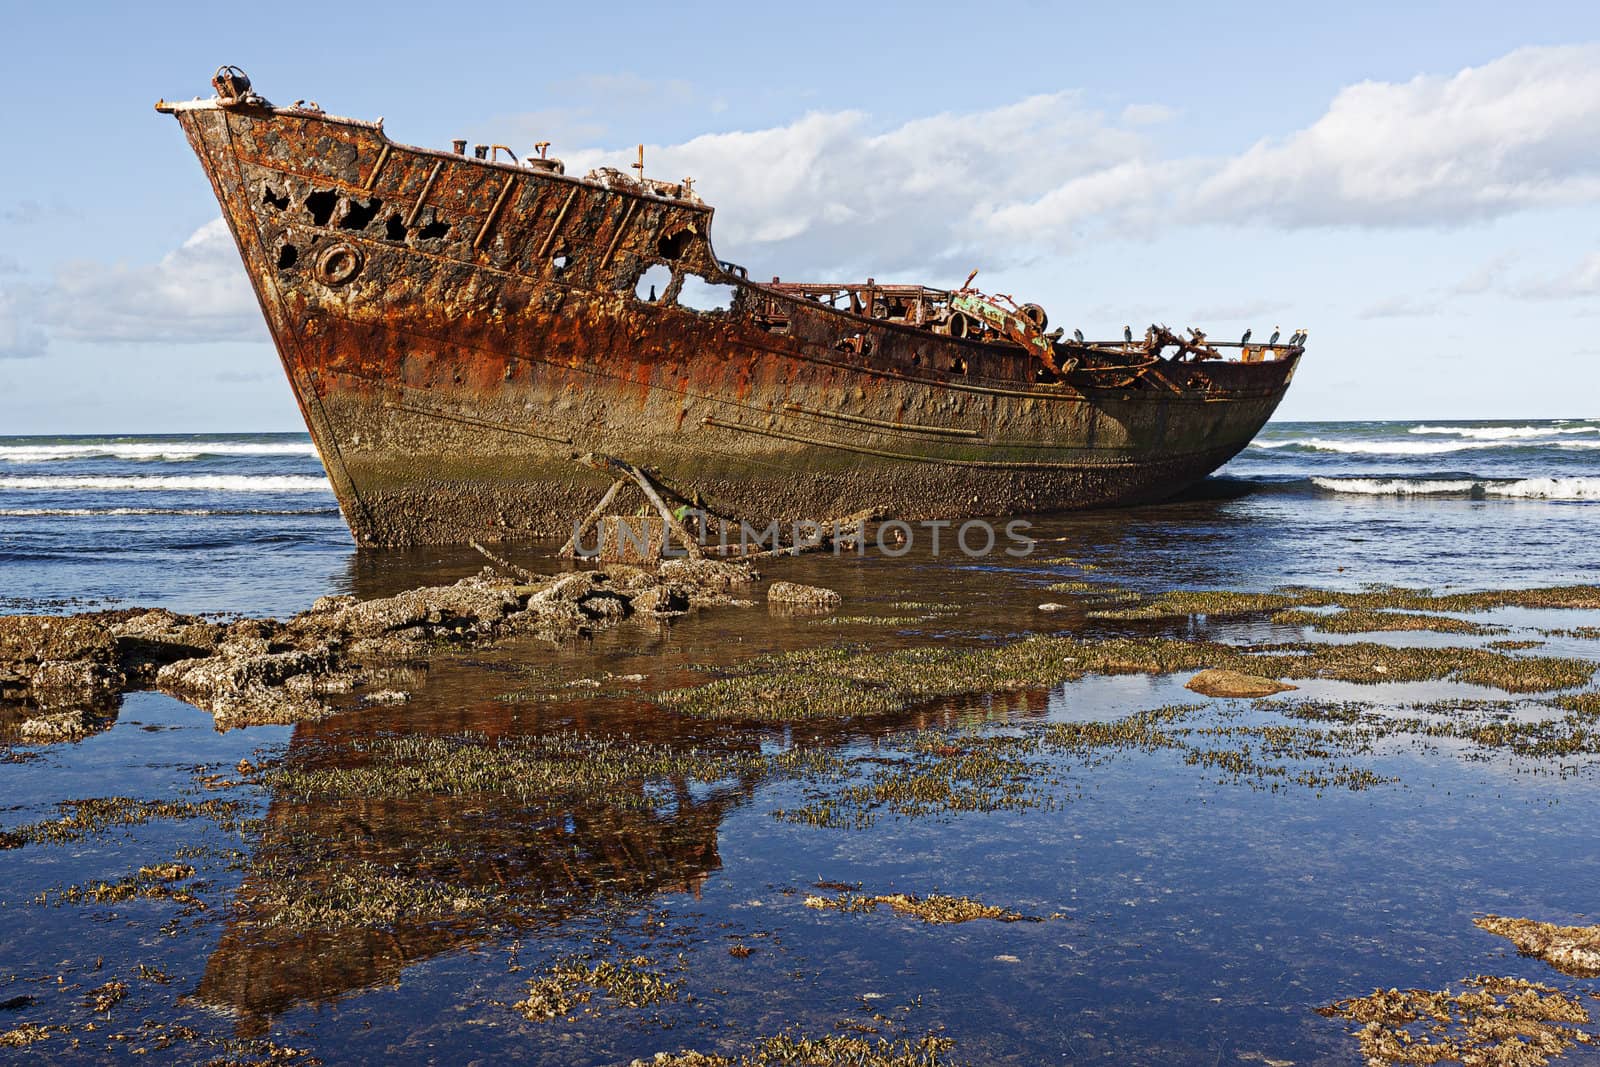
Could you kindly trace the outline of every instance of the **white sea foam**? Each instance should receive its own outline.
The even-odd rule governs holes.
[[[316,449],[308,442],[287,442],[265,443],[183,441],[148,441],[120,443],[84,443],[37,445],[0,445],[0,461],[12,463],[32,463],[103,458],[143,461],[184,462],[207,456],[316,456]]]
[[[1483,483],[1471,480],[1390,479],[1313,477],[1311,481],[1318,487],[1331,492],[1350,494],[1396,496],[1445,495],[1468,495]]]
[[[1469,439],[1490,441],[1531,439],[1564,435],[1600,433],[1600,426],[1527,426],[1505,427],[1461,427],[1421,425],[1409,429],[1408,433],[1420,435],[1454,435]]]
[[[26,491],[83,490],[137,491],[299,492],[328,492],[330,487],[324,477],[303,475],[205,475],[97,476],[60,475],[56,476],[34,476],[0,477],[0,489]]]
[[[1333,493],[1383,496],[1478,495],[1493,497],[1581,501],[1600,500],[1600,478],[1576,477],[1551,477],[1505,480],[1335,478],[1315,477],[1310,480],[1319,488]]]
[[[1429,455],[1496,448],[1501,446],[1498,442],[1480,441],[1409,441],[1335,440],[1323,438],[1296,439],[1252,442],[1250,447],[1271,450],[1289,448],[1332,453],[1367,455]]]
[[[1574,477],[1549,477],[1524,479],[1506,483],[1488,483],[1484,488],[1488,495],[1512,497],[1560,500],[1600,500],[1600,478]]]

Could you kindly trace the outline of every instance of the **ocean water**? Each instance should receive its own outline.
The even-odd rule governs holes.
[[[1236,775],[1163,747],[1037,758],[1036,807],[888,815],[869,826],[816,826],[773,817],[828,794],[802,775],[702,783],[642,781],[630,803],[452,792],[324,804],[237,778],[240,760],[359,768],[377,742],[583,734],[693,751],[776,752],[800,743],[850,764],[860,781],[912,758],[915,731],[998,735],[1200,702],[1177,675],[1090,676],[1049,690],[960,700],[870,720],[712,723],[669,712],[653,696],[763,655],[849,643],[881,648],[992,644],[1030,634],[1175,634],[1235,642],[1348,641],[1257,617],[1118,624],[1038,605],[1075,596],[1050,587],[1064,581],[1146,589],[1403,584],[1450,590],[1593,583],[1600,571],[1600,420],[1274,424],[1228,467],[1183,500],[1130,510],[1031,517],[1039,549],[1026,559],[932,555],[924,541],[905,557],[815,555],[763,565],[764,576],[829,586],[845,597],[832,621],[769,614],[764,606],[709,609],[669,623],[636,619],[558,647],[522,639],[431,663],[404,705],[357,708],[318,722],[217,732],[208,714],[160,693],[129,693],[109,727],[77,743],[0,746],[0,831],[57,817],[62,803],[96,797],[233,801],[243,822],[159,820],[0,852],[0,1029],[53,1026],[24,1053],[47,1062],[207,1062],[217,1055],[337,1062],[620,1064],[683,1048],[732,1055],[773,1034],[946,1035],[952,1064],[1358,1064],[1354,1026],[1315,1009],[1378,988],[1446,989],[1475,974],[1522,976],[1589,998],[1600,982],[1569,979],[1471,924],[1484,911],[1575,924],[1600,920],[1600,756],[1533,757],[1402,732],[1327,758],[1255,751],[1289,775]],[[0,440],[0,612],[138,605],[285,617],[327,592],[379,595],[477,572],[485,561],[463,549],[357,550],[302,434]],[[283,855],[309,857],[312,877],[346,867],[497,895],[489,914],[275,928],[271,902],[292,895],[303,871]],[[1219,737],[1247,723],[1303,728],[1282,711],[1295,699],[1350,701],[1378,715],[1414,716],[1417,702],[1499,700],[1520,716],[1549,708],[1465,683],[1344,684],[1317,678],[1269,703],[1210,701],[1191,723]],[[636,1010],[598,993],[563,1020],[528,1019],[512,1009],[548,965],[639,956],[677,985],[676,998]],[[1479,647],[1501,638],[1538,643],[1529,654],[1600,659],[1599,612],[1504,609],[1481,616],[1504,634],[1385,633],[1366,640]],[[821,882],[881,893],[968,895],[1050,921],[933,926],[887,912],[839,914],[805,906]],[[194,867],[193,905],[154,898],[63,901],[70,891],[178,859]],[[1345,763],[1377,776],[1368,789],[1296,782],[1293,773]],[[504,548],[532,570],[554,569],[550,543]],[[91,1006],[108,981],[127,986],[109,1011]],[[1595,1064],[1594,1044],[1553,1063]]]
[[[1359,582],[1461,585],[1574,580],[1600,563],[1600,419],[1537,421],[1271,423],[1249,448],[1185,500],[1160,506],[1035,520],[1040,529],[1095,532],[1094,554],[1140,560],[1139,570],[1170,584],[1251,586],[1327,578],[1323,569]],[[314,450],[304,434],[0,437],[0,598],[0,606],[69,599],[146,604],[191,611],[293,612],[329,590],[355,591],[434,562],[476,560],[453,549],[398,553],[358,551],[348,536]],[[1153,543],[1171,538],[1172,552],[1147,552]]]

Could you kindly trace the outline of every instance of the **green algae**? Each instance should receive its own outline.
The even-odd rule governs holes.
[[[946,1067],[950,1062],[944,1055],[956,1047],[954,1040],[934,1035],[912,1038],[865,1037],[857,1035],[830,1034],[814,1039],[795,1032],[762,1039],[750,1050],[731,1056],[686,1050],[678,1053],[658,1053],[650,1059],[636,1059],[628,1067],[799,1067]]]
[[[600,995],[614,1004],[636,1009],[678,1000],[683,982],[670,980],[653,966],[649,957],[637,956],[616,961],[571,959],[559,961],[528,982],[526,998],[513,1005],[514,1010],[533,1022],[567,1018]]]
[[[1334,613],[1328,613],[1298,609],[1279,611],[1270,616],[1272,622],[1282,625],[1309,627],[1320,632],[1344,634],[1401,631],[1421,631],[1481,635],[1505,633],[1505,628],[1485,625],[1451,617],[1412,612],[1355,608],[1347,608]],[[1515,648],[1533,647],[1534,643],[1516,643]]]
[[[817,910],[831,910],[846,913],[868,913],[885,906],[895,913],[914,917],[926,924],[937,925],[957,924],[982,919],[1007,923],[1045,921],[1042,917],[1026,915],[1013,910],[985,903],[969,896],[954,896],[935,893],[920,895],[899,893],[889,894],[863,894],[844,892],[832,897],[810,894],[802,902],[805,907]]]
[[[867,615],[845,616],[835,616],[809,621],[808,626],[841,626],[856,625],[898,627],[913,625],[938,618],[933,614],[918,615],[874,616]]]
[[[157,819],[178,820],[209,818],[225,829],[236,829],[240,823],[238,802],[215,799],[199,802],[176,800],[141,800],[125,797],[108,797],[66,801],[58,805],[61,818],[26,824],[0,831],[0,849],[15,848],[30,844],[78,842],[100,834],[112,827],[141,825]]]
[[[1303,608],[1342,608],[1355,614],[1347,624],[1353,627],[1357,618],[1380,623],[1385,620],[1370,618],[1374,613],[1479,612],[1506,607],[1600,610],[1600,587],[1588,585],[1558,587],[1437,594],[1426,588],[1375,587],[1357,591],[1346,591],[1294,586],[1267,592],[1245,592],[1224,590],[1172,591],[1150,596],[1131,606],[1089,612],[1092,618],[1115,620],[1152,620],[1198,616],[1241,616]],[[1443,626],[1374,625],[1368,629],[1443,629]],[[1297,612],[1293,618],[1282,621],[1305,625]],[[1332,632],[1365,632],[1354,628]],[[1453,630],[1448,632],[1485,632],[1480,630]],[[1068,586],[1088,583],[1062,583]]]
[[[97,904],[118,903],[133,899],[165,899],[184,904],[195,910],[205,910],[205,904],[190,890],[178,887],[175,883],[193,878],[196,872],[191,865],[173,862],[143,867],[135,873],[110,882],[102,881],[79,885],[69,885],[53,893],[42,893],[35,899],[35,903],[77,904],[84,903]]]
[[[281,798],[307,801],[349,797],[380,797],[502,795],[525,801],[556,798],[589,799],[634,806],[649,805],[638,786],[652,780],[689,780],[708,783],[755,778],[769,770],[769,761],[758,752],[665,745],[572,732],[491,739],[475,734],[382,738],[351,744],[354,765],[332,767],[290,763],[266,771],[264,781]]]
[[[1183,617],[1196,615],[1219,616],[1256,614],[1284,609],[1297,603],[1291,596],[1274,593],[1254,593],[1216,590],[1212,591],[1174,591],[1160,594],[1134,606],[1090,611],[1089,618],[1114,620],[1141,620]]]
[[[465,919],[487,916],[503,909],[507,901],[502,893],[421,874],[410,874],[367,861],[337,855],[324,858],[302,854],[289,855],[282,849],[256,863],[247,919],[252,926],[296,931],[387,928],[396,924]]]
[[[1366,996],[1342,1000],[1318,1009],[1319,1014],[1361,1024],[1355,1033],[1363,1060],[1374,1067],[1459,1062],[1469,1064],[1495,1064],[1501,1067],[1540,1067],[1570,1049],[1593,1042],[1593,1035],[1581,1028],[1590,1022],[1590,1014],[1578,997],[1543,984],[1507,977],[1480,976],[1462,981],[1462,992],[1380,989]]]
[[[968,649],[925,647],[878,653],[844,646],[761,657],[726,671],[727,677],[702,685],[666,691],[656,698],[665,706],[692,716],[715,719],[786,721],[885,714],[944,698],[1049,687],[1090,674],[1144,673],[1162,674],[1211,668],[1281,679],[1325,678],[1358,683],[1441,680],[1461,681],[1516,693],[1539,692],[1585,685],[1594,675],[1595,665],[1578,659],[1518,656],[1477,648],[1421,648],[1370,643],[1237,646],[1206,641],[1122,637],[1099,640],[1036,636],[1006,645]]]

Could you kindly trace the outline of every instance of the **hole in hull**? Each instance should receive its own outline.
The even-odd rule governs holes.
[[[385,224],[385,238],[391,241],[404,241],[407,235],[407,229],[400,215],[396,213],[389,216]]]
[[[662,259],[674,261],[680,258],[687,249],[694,233],[687,228],[662,236],[658,242],[658,253]]]
[[[306,198],[305,205],[315,225],[323,227],[328,225],[337,206],[338,200],[337,194],[331,191],[320,191],[309,194]]]
[[[671,271],[663,265],[657,264],[650,267],[640,275],[635,286],[635,296],[642,301],[653,303],[658,302],[658,294],[670,284],[672,278]]]
[[[731,308],[736,291],[735,286],[724,284],[713,284],[696,275],[690,274],[685,276],[678,300],[681,305],[694,310],[707,312],[726,311]]]
[[[293,267],[298,259],[298,250],[293,244],[285,243],[279,249],[277,257],[277,269],[282,270],[287,270]]]
[[[382,207],[382,201],[375,198],[364,203],[353,200],[349,201],[339,224],[340,228],[348,230],[361,230],[370,224]]]

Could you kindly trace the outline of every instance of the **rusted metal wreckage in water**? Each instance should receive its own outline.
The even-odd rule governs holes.
[[[1049,333],[1043,308],[977,292],[910,285],[761,283],[716,256],[709,237],[713,210],[684,182],[651,181],[607,167],[576,178],[543,152],[520,161],[500,145],[437,151],[392,143],[378,123],[330,116],[314,104],[270,105],[235,68],[218,70],[213,99],[155,105],[178,119],[207,172],[238,245],[308,427],[356,540],[377,545],[568,534],[611,478],[575,456],[614,456],[697,495],[722,515],[785,523],[872,510],[906,519],[955,518],[1137,503],[1168,497],[1204,477],[1245,447],[1280,402],[1303,350],[1303,333],[1284,344],[1223,344],[1157,327],[1107,343]]]

